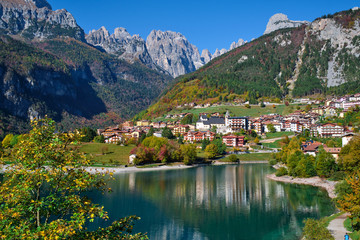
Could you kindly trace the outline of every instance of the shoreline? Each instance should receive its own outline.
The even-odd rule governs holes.
[[[179,165],[168,166],[168,165],[153,167],[146,168],[146,167],[142,168],[134,167],[136,166],[126,167],[82,167],[86,170],[91,173],[102,173],[100,174],[111,173],[115,174],[122,173],[143,172],[154,171],[175,170],[194,168],[196,167],[207,166],[211,166],[232,165],[253,164],[266,164],[269,162],[267,161],[241,161],[237,163],[235,162],[224,162],[214,161],[213,163],[209,164],[198,164],[190,165],[188,166],[183,164]],[[7,170],[8,166],[6,165],[7,166],[2,166],[0,170],[0,174],[4,173]]]
[[[272,174],[265,176],[269,179],[280,182],[295,184],[309,185],[322,188],[326,190],[330,198],[332,199],[336,198],[335,188],[335,184],[339,182],[335,181],[324,180],[317,176],[318,177],[304,178],[295,178],[288,176],[284,176],[278,177],[274,174]]]
[[[95,172],[102,173],[114,173],[112,174],[124,173],[141,172],[156,171],[173,170],[186,169],[199,167],[206,166],[212,166],[231,165],[252,164],[265,164],[269,162],[267,161],[240,161],[239,163],[225,162],[217,162],[217,161],[211,164],[196,164],[188,166],[183,164],[179,165],[171,166],[166,165],[162,166],[145,168],[138,168],[134,166],[128,167],[85,167],[85,169],[91,173]]]
[[[144,168],[138,168],[133,166],[131,167],[85,167],[86,170],[91,173],[95,172],[100,173],[112,173],[116,174],[121,173],[143,172],[151,171],[155,171],[174,170],[185,169],[197,167],[200,165],[193,165],[189,166],[183,165],[178,165],[176,166],[163,166]]]
[[[223,162],[215,161],[211,164],[209,165],[233,165],[250,164],[266,164],[269,162],[266,160],[261,161],[263,160],[254,161],[256,160],[252,161],[247,161],[231,162]]]

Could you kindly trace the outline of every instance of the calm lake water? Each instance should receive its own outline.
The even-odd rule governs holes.
[[[274,171],[266,164],[250,164],[248,165],[209,166],[187,169],[117,174],[114,181],[109,182],[113,192],[105,195],[92,193],[95,202],[105,206],[106,210],[110,213],[111,221],[129,215],[138,215],[142,219],[135,224],[134,232],[147,232],[150,239],[182,240],[195,239],[242,239],[246,240],[273,239],[299,239],[303,225],[302,221],[306,218],[318,218],[332,214],[335,210],[326,192],[310,186],[296,185],[275,182],[268,179],[264,176]],[[106,226],[106,222],[95,221],[96,226]]]

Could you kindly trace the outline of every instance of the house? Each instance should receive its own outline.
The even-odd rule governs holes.
[[[310,124],[309,132],[310,130],[310,135],[316,137],[320,136],[319,135],[318,130],[318,125],[312,124],[311,126]]]
[[[255,130],[258,134],[264,133],[263,132],[263,126],[262,122],[257,120],[258,121],[253,121],[251,124],[251,129]]]
[[[215,135],[215,133],[208,131],[199,131],[195,132],[193,131],[189,131],[188,133],[184,134],[184,141],[190,142],[192,143],[196,142],[200,142],[205,139],[207,139],[211,141],[214,139]]]
[[[189,125],[176,125],[178,126],[174,126],[173,130],[172,128],[172,132],[175,136],[175,134],[179,134],[182,135],[188,132],[190,129]]]
[[[204,115],[202,115],[196,123],[196,129],[200,130],[201,131],[206,131],[211,129],[214,127],[218,128],[222,128],[225,127],[225,119],[221,117],[212,117],[208,118]]]
[[[324,150],[328,153],[329,153],[337,160],[341,151],[341,148],[332,148],[324,147]]]
[[[249,129],[249,119],[246,117],[230,117],[230,115],[228,111],[225,116],[225,126],[229,128],[234,132],[238,132],[239,131],[242,129],[247,130]]]
[[[120,134],[116,133],[113,134],[113,135],[105,137],[105,143],[114,144],[118,144],[116,143],[121,142],[124,138],[124,136]]]
[[[325,112],[324,108],[320,107],[319,108],[315,108],[311,110],[312,113],[316,113],[320,115],[324,115],[325,113]]]
[[[117,134],[123,133],[124,132],[120,129],[116,127],[117,128],[106,128],[105,130],[101,131],[99,135],[103,135],[105,139]]]
[[[297,121],[292,121],[290,124],[290,128],[292,132],[296,132],[298,133],[303,131],[303,126]]]
[[[335,107],[327,107],[324,109],[325,111],[324,115],[327,117],[332,117],[337,116],[337,112]]]
[[[354,133],[350,132],[346,133],[342,136],[342,147],[343,147],[348,144],[355,135]]]
[[[281,127],[282,131],[290,132],[291,130],[291,121],[284,121],[283,123],[282,121],[282,126]]]
[[[167,123],[162,121],[158,121],[160,122],[155,122],[151,123],[151,127],[152,125],[153,127],[158,129],[163,128],[165,128],[167,125]]]
[[[141,127],[150,126],[151,122],[147,120],[140,120],[142,121],[137,121],[136,123],[136,127],[137,126]]]
[[[307,154],[314,156],[316,156],[317,151],[320,146],[327,147],[326,145],[320,142],[316,142],[310,141],[309,142],[303,143],[301,147],[304,153]]]
[[[344,101],[342,105],[344,105],[341,107],[345,110],[343,111],[348,111],[352,108],[355,108],[356,106],[360,106],[360,101],[352,102],[350,102]]]
[[[341,137],[344,133],[344,128],[341,126],[335,124],[329,123],[327,124],[325,124],[318,127],[318,132],[320,137],[325,137],[323,138],[332,137]]]
[[[223,136],[223,142],[226,146],[231,147],[242,147],[245,143],[245,137],[243,136],[229,135],[227,136]]]

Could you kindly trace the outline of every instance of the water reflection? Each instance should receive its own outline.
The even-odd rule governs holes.
[[[325,192],[312,187],[279,183],[266,179],[265,175],[272,170],[266,165],[235,165],[231,166],[215,166],[201,167],[190,169],[122,174],[116,175],[116,180],[111,183],[113,194],[95,195],[96,201],[105,205],[113,220],[131,214],[141,215],[142,221],[137,223],[136,231],[148,232],[150,239],[289,239],[298,239],[301,234],[302,220],[308,217],[318,218],[332,213],[334,208]],[[99,226],[107,223],[98,222]]]

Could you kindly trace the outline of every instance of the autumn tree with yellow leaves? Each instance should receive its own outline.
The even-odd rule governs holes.
[[[70,144],[76,143],[81,137],[78,133],[71,134],[67,133],[55,133],[55,122],[48,118],[31,122],[33,129],[15,146],[11,154],[12,164],[6,167],[4,178],[0,186],[0,239],[147,239],[147,235],[139,234],[131,234],[133,223],[139,217],[132,216],[115,221],[108,228],[100,228],[94,231],[87,231],[85,224],[92,221],[96,218],[108,219],[108,214],[103,207],[93,203],[86,195],[86,191],[96,188],[102,191],[107,191],[104,177],[98,173],[90,173],[83,168],[90,165],[90,160],[75,148],[71,148]]]
[[[339,199],[338,202],[339,205],[341,210],[345,211],[350,213],[349,219],[350,218],[353,229],[359,231],[360,229],[360,171],[359,171],[347,177],[345,181],[349,184],[351,191],[343,196],[343,198]]]

